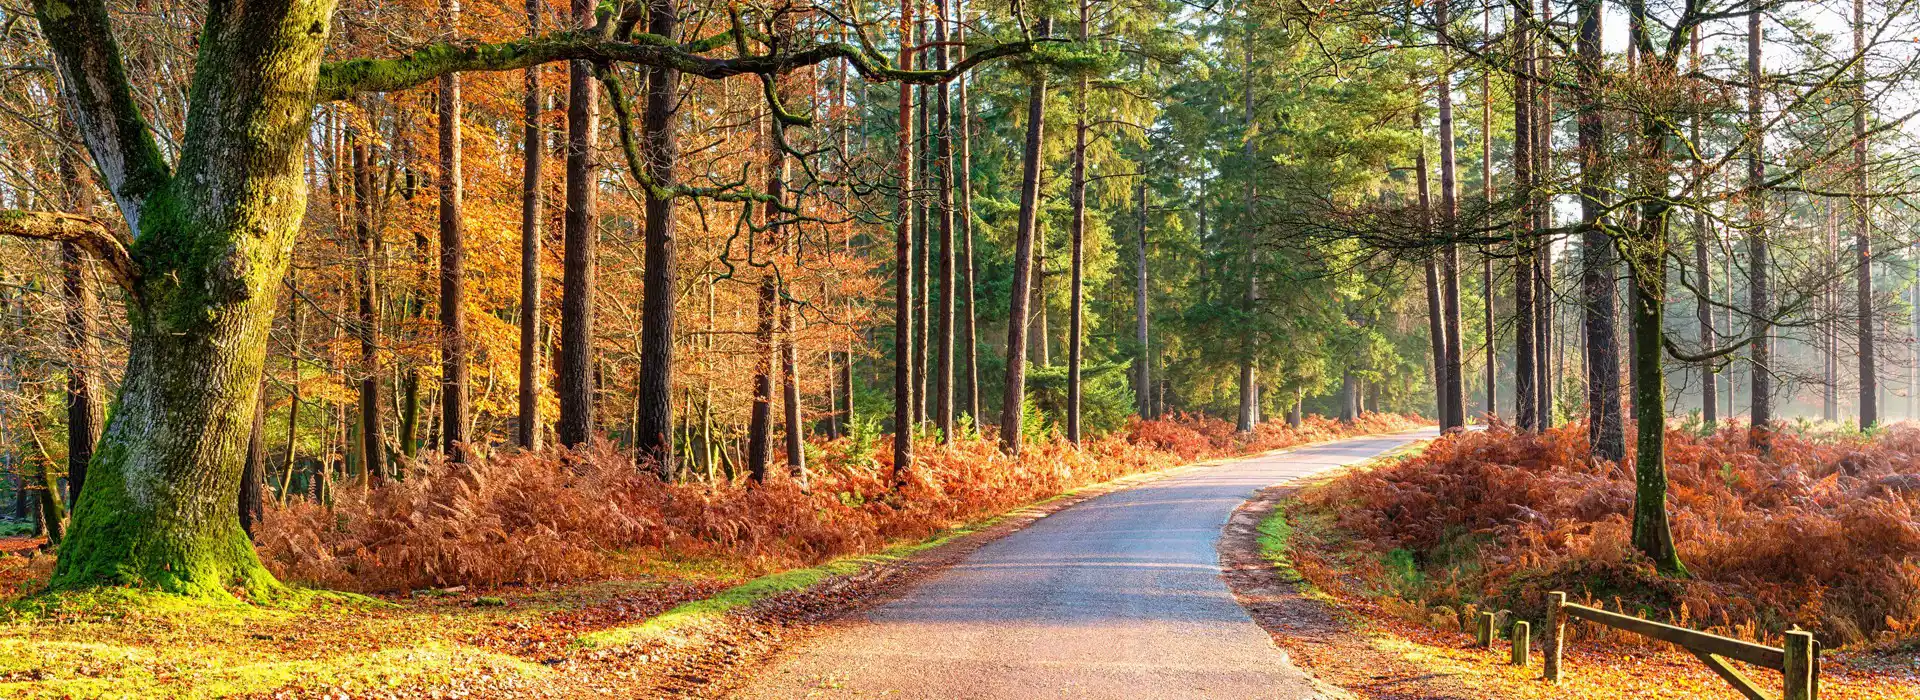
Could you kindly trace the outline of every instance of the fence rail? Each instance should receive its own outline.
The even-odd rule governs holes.
[[[1818,700],[1819,645],[1811,633],[1797,630],[1786,632],[1785,648],[1776,648],[1566,602],[1565,592],[1551,592],[1548,601],[1549,614],[1544,663],[1545,680],[1556,683],[1561,679],[1565,629],[1568,619],[1579,619],[1674,644],[1685,649],[1750,700],[1773,700],[1750,680],[1725,661],[1729,659],[1782,672],[1783,678],[1782,700]]]

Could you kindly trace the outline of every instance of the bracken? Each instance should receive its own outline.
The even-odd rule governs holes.
[[[1280,424],[1261,425],[1252,435],[1237,435],[1230,423],[1201,415],[1130,422],[1125,429],[1088,440],[1078,449],[1058,438],[1028,446],[1017,459],[1005,456],[988,438],[919,445],[908,483],[896,492],[889,485],[891,446],[883,441],[865,455],[845,441],[820,444],[807,487],[782,476],[759,486],[740,483],[663,483],[608,443],[578,451],[506,452],[463,466],[427,459],[402,478],[372,489],[341,487],[331,507],[305,501],[270,508],[256,534],[260,555],[282,580],[346,590],[384,591],[441,586],[564,582],[607,575],[617,551],[724,559],[745,569],[762,571],[817,563],[837,556],[877,551],[892,542],[920,539],[1082,486],[1202,459],[1252,453],[1347,436],[1403,430],[1424,424],[1414,418],[1370,413],[1350,424],[1310,417],[1297,430]]]

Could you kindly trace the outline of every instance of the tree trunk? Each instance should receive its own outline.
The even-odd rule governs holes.
[[[1711,260],[1709,252],[1709,240],[1715,237],[1705,209],[1695,209],[1694,214],[1694,249],[1696,300],[1696,321],[1699,327],[1699,342],[1702,349],[1713,348],[1717,342],[1711,300]],[[1706,426],[1718,425],[1718,375],[1712,359],[1700,362],[1702,410],[1702,416]],[[1689,40],[1690,68],[1700,70],[1699,36],[1696,31]],[[1701,143],[1701,117],[1697,115],[1689,120],[1689,138],[1694,143]],[[1703,177],[1702,166],[1696,162],[1693,175],[1697,179]],[[1698,90],[1693,90],[1692,98],[1699,99]]]
[[[264,432],[266,407],[264,381],[258,389],[259,397],[255,404],[254,416],[251,425],[238,496],[238,507],[241,528],[252,538],[255,527],[264,516],[264,494],[266,482]]]
[[[1621,415],[1619,360],[1617,354],[1614,248],[1609,236],[1600,227],[1600,217],[1606,208],[1605,193],[1609,177],[1603,170],[1604,122],[1600,104],[1601,76],[1601,10],[1599,0],[1582,0],[1578,10],[1577,69],[1579,78],[1578,103],[1578,144],[1582,178],[1582,289],[1586,346],[1588,350],[1587,375],[1588,434],[1593,458],[1617,462],[1625,459],[1625,438]]]
[[[1425,261],[1427,310],[1432,359],[1437,421],[1444,429],[1452,424],[1451,407],[1447,398],[1448,374],[1447,348],[1442,287],[1438,261],[1431,256]],[[1415,162],[1417,199],[1421,229],[1427,235],[1433,235],[1433,225],[1424,136],[1424,117],[1416,107],[1414,124],[1418,140]]]
[[[542,136],[539,122],[542,106],[541,68],[533,65],[524,71],[522,162],[521,274],[519,322],[518,411],[516,426],[516,442],[524,449],[539,450],[541,437],[538,404],[540,389],[540,330],[542,306],[541,239],[544,214]],[[537,37],[541,30],[541,0],[527,0],[528,37]]]
[[[1447,242],[1442,252],[1441,271],[1444,309],[1447,368],[1445,398],[1448,403],[1448,420],[1441,424],[1442,431],[1463,428],[1465,424],[1464,369],[1462,339],[1462,315],[1460,305],[1460,269],[1457,245],[1450,242],[1456,234],[1458,211],[1458,187],[1454,136],[1454,119],[1452,101],[1451,69],[1443,56],[1437,96],[1439,119],[1440,214],[1439,218],[1440,234]],[[1434,6],[1436,22],[1443,34],[1448,23],[1447,4],[1445,0],[1437,0]]]
[[[955,99],[958,105],[957,117],[952,128],[957,131],[955,174],[955,188],[958,199],[957,226],[961,250],[959,292],[966,310],[962,323],[962,337],[959,341],[964,355],[964,389],[960,397],[966,414],[977,429],[982,425],[979,396],[978,346],[973,235],[973,217],[971,183],[971,132],[972,114],[969,93],[970,76],[962,76],[955,83]],[[953,40],[964,44],[966,21],[964,5],[960,5]]]
[[[1484,313],[1482,321],[1485,329],[1485,414],[1490,422],[1498,413],[1497,390],[1498,373],[1496,332],[1494,263],[1492,246],[1481,246],[1482,288],[1484,295]],[[1496,195],[1491,166],[1493,159],[1491,132],[1493,127],[1492,112],[1491,71],[1482,73],[1481,88],[1481,179],[1483,200],[1488,212],[1495,211]],[[1483,34],[1491,36],[1491,12],[1483,12]]]
[[[199,34],[191,94],[220,96],[190,103],[176,172],[172,173],[134,107],[102,4],[77,2],[58,18],[40,13],[41,28],[69,80],[64,96],[88,116],[77,120],[129,226],[149,242],[131,253],[141,272],[130,280],[128,361],[125,375],[51,580],[53,590],[109,585],[127,585],[222,599],[239,587],[255,600],[272,596],[280,587],[261,565],[240,525],[236,505],[269,330],[292,243],[307,205],[303,163],[321,47],[331,2],[291,0],[284,6],[209,13]]]
[[[67,390],[66,394],[68,507],[76,505],[83,490],[88,465],[99,437],[102,415],[101,388],[102,351],[99,342],[99,302],[91,280],[93,257],[78,245],[70,242],[60,244],[61,262],[66,321],[62,339],[67,355]],[[82,166],[69,148],[62,149],[58,166],[67,196],[67,210],[81,214],[90,214],[93,191],[82,175]],[[75,140],[72,122],[64,113],[61,120],[63,140]]]
[[[1038,75],[1029,83],[1021,190],[1013,262],[1006,356],[1006,377],[1001,408],[1001,442],[1006,452],[1017,456],[1021,450],[1025,376],[1026,328],[1032,272],[1038,206],[1047,86],[1045,75]],[[1045,37],[1050,33],[1051,19],[1043,16],[1038,25],[1038,36]]]
[[[1513,263],[1515,299],[1514,319],[1515,391],[1515,425],[1522,431],[1537,431],[1543,427],[1539,383],[1545,380],[1545,368],[1536,344],[1538,337],[1535,328],[1536,285],[1534,281],[1536,234],[1532,209],[1535,203],[1533,139],[1516,138],[1513,145],[1514,186],[1520,207],[1513,218],[1515,259]],[[1514,134],[1533,134],[1532,114],[1534,82],[1527,78],[1534,66],[1532,41],[1530,36],[1532,17],[1527,2],[1515,5],[1518,14],[1513,21],[1516,52],[1514,62],[1519,68],[1519,76],[1514,79]]]
[[[934,211],[939,241],[938,260],[935,272],[939,299],[934,314],[935,375],[932,400],[933,418],[942,443],[951,442],[954,431],[953,360],[955,304],[954,284],[953,178],[950,97],[945,83],[928,87],[935,92],[935,102],[930,127],[934,139],[933,184],[937,189]],[[944,0],[934,2],[934,67],[945,71],[950,63],[947,45],[947,6]]]
[[[599,115],[598,92],[590,62],[574,61],[569,64],[568,131],[566,158],[566,208],[563,224],[563,269],[559,349],[555,358],[555,390],[559,399],[559,415],[555,426],[556,440],[566,447],[581,448],[594,433],[592,367],[597,234],[597,168],[593,160]],[[594,25],[592,0],[571,0],[574,20],[584,25]]]
[[[1666,390],[1662,363],[1667,276],[1666,265],[1672,177],[1667,132],[1676,115],[1651,112],[1640,115],[1639,149],[1647,171],[1636,175],[1632,185],[1639,200],[1639,224],[1625,248],[1631,274],[1630,281],[1639,292],[1633,296],[1632,317],[1635,328],[1632,362],[1635,375],[1633,406],[1637,438],[1635,454],[1636,489],[1632,539],[1636,548],[1650,558],[1662,573],[1683,576],[1687,573],[1675,549],[1666,504],[1668,486],[1664,450]],[[1640,46],[1645,59],[1644,72],[1650,83],[1670,84],[1678,78],[1673,55],[1656,55],[1644,16],[1644,5],[1635,5],[1631,22],[1632,44]]]
[[[288,351],[289,368],[291,373],[285,450],[281,462],[285,471],[285,483],[291,485],[295,466],[299,422],[302,399],[301,383],[302,367],[300,357],[302,325],[299,311],[304,302],[300,294],[297,273],[290,270],[288,280],[290,291],[287,315],[289,332]],[[280,496],[283,502],[290,497],[290,492],[284,489]]]
[[[1239,360],[1237,430],[1249,434],[1260,421],[1260,400],[1253,333],[1242,334]],[[1254,245],[1254,228],[1251,221],[1255,200],[1255,178],[1248,172],[1243,195],[1243,215],[1247,229],[1247,286],[1243,302],[1243,311],[1250,316],[1256,313],[1259,294],[1259,261]],[[1255,120],[1253,91],[1254,21],[1249,12],[1242,41],[1243,65],[1243,128],[1252,129]],[[1242,156],[1251,170],[1254,156],[1253,138],[1243,137]]]
[[[371,166],[366,147],[350,130],[354,176],[355,231],[361,262],[357,265],[358,297],[358,312],[353,329],[360,346],[359,380],[359,450],[362,455],[362,465],[371,482],[377,484],[387,476],[384,443],[384,424],[381,418],[380,375],[377,351],[379,342],[377,261],[380,253],[380,236],[374,228],[372,201],[375,193]]]
[[[640,372],[637,383],[636,454],[642,460],[651,459],[663,479],[677,471],[672,442],[673,418],[671,401],[674,368],[675,300],[679,294],[676,230],[673,200],[649,189],[645,205],[646,224],[643,289]],[[649,178],[662,185],[673,184],[679,151],[677,138],[680,71],[656,65],[647,69],[648,91],[642,125],[642,138]],[[649,34],[674,38],[678,31],[678,10],[673,0],[648,0]]]
[[[1854,78],[1858,85],[1852,117],[1853,127],[1853,188],[1856,194],[1852,201],[1854,230],[1858,372],[1858,426],[1863,429],[1874,427],[1879,419],[1874,329],[1873,268],[1869,211],[1872,200],[1866,196],[1868,184],[1866,119],[1869,107],[1866,96],[1864,0],[1853,0],[1853,40],[1855,53]]]
[[[1082,440],[1081,409],[1082,393],[1081,378],[1083,319],[1083,265],[1086,216],[1087,99],[1091,80],[1083,71],[1078,78],[1074,99],[1075,137],[1069,198],[1072,211],[1070,238],[1070,284],[1066,426],[1067,439],[1077,447]],[[1090,6],[1087,0],[1080,0],[1079,5],[1078,41],[1087,42]]]
[[[1152,385],[1150,333],[1150,316],[1148,276],[1148,252],[1147,248],[1148,222],[1146,179],[1142,176],[1137,179],[1138,221],[1135,257],[1136,271],[1135,287],[1136,337],[1137,411],[1142,418],[1155,417],[1152,408]]]
[[[1349,371],[1343,371],[1340,393],[1340,408],[1339,419],[1344,422],[1349,423],[1355,420],[1357,414],[1355,408],[1359,400],[1359,389],[1354,375]]]
[[[463,462],[468,460],[468,394],[469,378],[465,314],[464,185],[462,171],[462,115],[461,78],[456,72],[440,77],[440,92],[437,104],[439,128],[440,188],[439,210],[440,281],[440,343],[442,367],[441,449],[449,460]],[[460,26],[460,0],[442,0],[442,7],[455,31]],[[371,446],[379,431],[362,429]],[[368,465],[375,464],[373,455],[383,449],[369,446]]]
[[[895,266],[894,411],[893,480],[896,487],[904,484],[913,462],[914,401],[913,382],[913,236],[911,188],[912,184],[913,150],[912,89],[902,83],[899,87],[897,107],[897,141],[896,165],[900,191],[896,205]],[[902,0],[900,5],[898,66],[909,66],[915,4],[910,0]],[[1021,289],[1017,280],[1014,289]]]
[[[1556,416],[1554,396],[1562,367],[1554,361],[1556,304],[1554,288],[1553,249],[1550,240],[1544,240],[1534,247],[1534,321],[1536,364],[1539,380],[1536,385],[1540,425],[1544,429],[1554,427]],[[1553,229],[1553,207],[1540,183],[1552,180],[1553,175],[1551,134],[1554,119],[1553,90],[1537,84],[1527,92],[1533,101],[1530,123],[1535,140],[1530,150],[1535,161],[1533,194],[1530,198],[1530,209],[1535,235],[1544,236]],[[1554,41],[1550,41],[1554,25],[1553,4],[1548,0],[1541,0],[1539,30],[1543,38],[1535,54],[1534,70],[1537,75],[1550,76],[1555,74],[1552,64]]]
[[[1765,197],[1759,190],[1766,177],[1763,157],[1765,137],[1762,113],[1763,93],[1760,84],[1763,76],[1761,47],[1763,12],[1754,12],[1749,15],[1747,44],[1749,85],[1747,112],[1750,141],[1747,157],[1749,198],[1748,258],[1749,270],[1749,313],[1756,341],[1751,344],[1752,361],[1750,401],[1751,441],[1764,455],[1771,452],[1772,407],[1771,403],[1772,353],[1771,325],[1772,307],[1769,279],[1769,249],[1765,225],[1767,213]]]

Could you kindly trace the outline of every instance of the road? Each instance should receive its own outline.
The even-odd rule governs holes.
[[[1429,430],[1343,441],[1204,468],[1109,494],[1058,512],[982,548],[898,598],[783,652],[738,696],[746,698],[1313,698],[1312,685],[1234,600],[1221,578],[1216,543],[1231,512],[1259,489],[1336,466],[1358,462],[1434,434]]]

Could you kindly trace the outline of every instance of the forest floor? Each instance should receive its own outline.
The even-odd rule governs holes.
[[[0,613],[0,697],[385,698],[718,697],[729,690],[740,669],[828,620],[886,600],[921,577],[957,561],[984,543],[1088,498],[1222,461],[1218,459],[1128,476],[1081,488],[926,539],[895,545],[877,554],[841,557],[822,565],[759,576],[724,558],[683,558],[657,551],[626,552],[606,580],[558,585],[431,589],[374,596],[323,593],[296,607],[226,606],[134,597],[120,590],[64,600],[49,609],[31,595],[45,580],[51,556],[0,557],[0,587],[12,591]],[[33,540],[9,537],[0,549],[31,552]]]
[[[1338,534],[1300,531],[1317,526],[1311,517],[1298,517],[1300,495],[1351,475],[1407,458],[1405,452],[1263,491],[1236,513],[1220,546],[1230,588],[1258,622],[1289,655],[1318,679],[1360,698],[1506,699],[1737,698],[1743,697],[1688,653],[1663,643],[1602,634],[1569,635],[1562,682],[1555,686],[1542,681],[1540,643],[1537,634],[1526,666],[1512,665],[1509,642],[1501,638],[1492,649],[1477,645],[1463,615],[1425,614],[1369,585],[1367,573],[1325,566],[1327,562],[1353,561],[1354,552],[1342,551]],[[1920,699],[1920,646],[1908,643],[1846,649],[1822,655],[1821,696],[1830,700]],[[1764,688],[1778,684],[1778,673],[1750,670],[1746,674]],[[1303,555],[1317,565],[1303,568],[1295,566]]]

